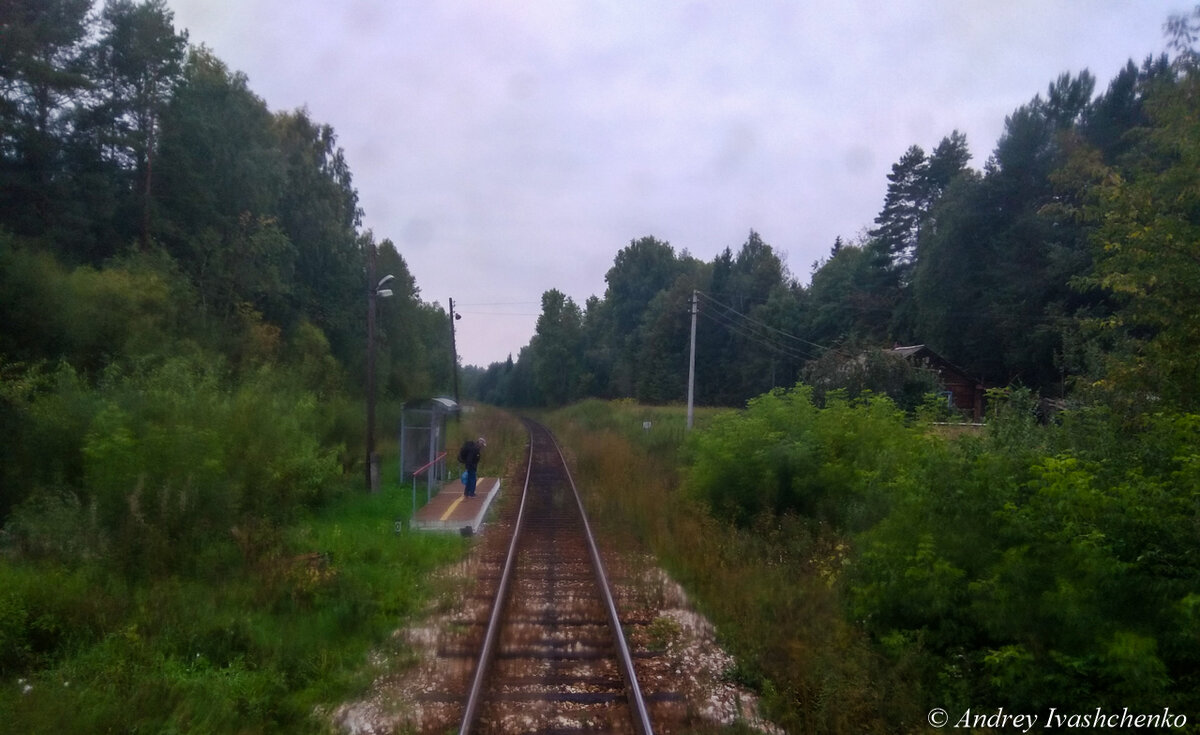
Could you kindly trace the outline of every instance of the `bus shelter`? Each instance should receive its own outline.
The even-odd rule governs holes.
[[[416,485],[423,479],[426,489],[426,503],[432,495],[432,487],[446,478],[446,421],[448,417],[457,414],[460,408],[454,400],[442,397],[406,402],[402,408],[399,438],[400,458],[400,484],[411,480],[413,489],[413,502],[415,511]]]

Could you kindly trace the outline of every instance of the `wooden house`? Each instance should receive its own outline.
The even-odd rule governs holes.
[[[893,347],[894,352],[919,367],[934,371],[949,394],[948,398],[952,406],[964,412],[976,422],[982,421],[984,414],[984,386],[982,382],[946,360],[925,345],[913,345]]]

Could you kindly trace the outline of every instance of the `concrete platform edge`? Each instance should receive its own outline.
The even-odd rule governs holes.
[[[410,522],[410,528],[415,531],[463,532],[469,526],[471,534],[477,532],[492,503],[501,492],[501,478],[485,478],[494,481],[494,485],[485,493],[480,495],[482,501],[470,515],[461,515],[456,508],[451,517],[441,521],[441,512],[435,517],[422,517],[422,511],[434,510],[438,497],[418,510]],[[439,492],[439,497],[447,496],[451,499],[447,506],[462,495],[462,485],[455,481],[444,486]]]

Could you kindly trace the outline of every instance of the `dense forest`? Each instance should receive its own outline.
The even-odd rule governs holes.
[[[312,707],[354,683],[365,649],[420,597],[414,585],[378,584],[379,573],[415,577],[452,550],[406,540],[365,552],[355,530],[372,522],[361,503],[376,503],[375,520],[397,513],[382,496],[364,499],[367,257],[372,251],[394,297],[380,301],[376,336],[380,424],[396,419],[395,405],[409,397],[448,392],[452,376],[447,313],[423,300],[400,252],[364,228],[350,167],[331,127],[313,120],[305,109],[272,112],[241,75],[178,29],[164,0],[18,0],[0,3],[0,673],[0,719],[26,732],[320,731]],[[339,532],[320,541],[322,520],[298,521],[319,510]],[[307,565],[292,562],[317,552],[340,555],[336,573],[322,557]],[[338,499],[359,496],[359,504],[346,511]]]
[[[980,171],[970,167],[968,140],[955,130],[927,151],[914,143],[891,168],[884,202],[871,227],[855,241],[836,240],[803,285],[760,234],[752,230],[744,243],[706,263],[650,235],[634,240],[618,252],[606,275],[607,291],[581,305],[554,289],[544,294],[534,337],[516,358],[470,374],[472,390],[491,403],[560,405],[586,397],[632,397],[648,403],[680,402],[686,397],[690,301],[698,291],[699,322],[696,343],[696,399],[699,404],[735,406],[774,387],[788,387],[801,380],[819,387],[888,392],[905,382],[886,369],[869,376],[865,358],[898,345],[924,344],[988,388],[1023,387],[1055,400],[1105,379],[1170,400],[1191,401],[1163,380],[1184,367],[1160,351],[1165,340],[1187,339],[1188,328],[1146,311],[1171,302],[1164,290],[1181,287],[1192,271],[1188,256],[1167,246],[1184,233],[1139,231],[1186,206],[1173,191],[1186,183],[1195,69],[1186,20],[1170,29],[1174,58],[1164,54],[1129,63],[1100,92],[1091,73],[1063,74],[1006,118],[1004,132]],[[1142,249],[1132,252],[1126,243],[1135,234]]]
[[[685,497],[704,510],[698,533],[673,533],[676,552],[709,537],[763,551],[763,588],[725,597],[734,638],[753,601],[783,622],[832,589],[826,610],[850,643],[817,664],[797,662],[820,635],[786,650],[758,640],[742,647],[744,678],[832,732],[884,721],[906,732],[924,703],[1044,706],[1100,700],[1106,706],[1196,708],[1198,574],[1195,560],[1200,362],[1200,67],[1200,12],[1167,20],[1168,53],[1130,62],[1101,91],[1091,73],[1063,74],[1013,113],[981,170],[960,133],[909,148],[892,167],[880,213],[861,238],[835,241],[804,284],[757,231],[707,263],[648,234],[616,249],[605,293],[580,305],[556,289],[544,293],[534,336],[513,360],[464,371],[464,394],[497,406],[566,406],[594,396],[668,405],[685,399],[691,313],[697,312],[696,402],[734,408],[690,436],[679,457]],[[41,731],[130,729],[131,705],[148,731],[293,731],[336,692],[321,683],[338,661],[288,647],[307,638],[316,648],[412,612],[412,601],[394,586],[396,568],[407,586],[426,572],[396,542],[357,561],[395,565],[355,580],[345,565],[281,568],[312,543],[295,521],[361,492],[369,260],[395,295],[379,306],[376,374],[385,416],[404,400],[449,392],[454,380],[449,313],[425,301],[395,244],[365,229],[350,169],[333,129],[302,110],[270,111],[242,75],[176,28],[164,0],[10,0],[0,6],[0,670],[0,717]],[[948,443],[930,434],[928,418],[946,419],[936,378],[890,353],[894,344],[925,344],[993,390],[987,438]],[[825,687],[859,680],[859,709],[825,721],[816,712],[847,691]],[[1034,426],[1035,397],[1052,398],[1062,413]],[[722,578],[712,569],[688,579],[698,588]],[[341,520],[321,543],[344,544]],[[794,581],[837,567],[810,588]],[[57,706],[68,695],[89,721]]]
[[[1195,724],[1200,570],[1196,562],[1200,320],[1200,59],[1192,45],[1200,35],[1199,11],[1166,23],[1170,53],[1129,62],[1100,94],[1090,73],[1064,74],[1012,114],[983,170],[970,169],[966,139],[953,131],[928,152],[914,144],[895,162],[875,225],[857,242],[836,241],[803,286],[757,233],[707,264],[650,236],[634,241],[616,255],[604,295],[579,306],[557,290],[544,294],[535,336],[517,358],[471,376],[489,402],[566,404],[590,397],[634,397],[643,403],[679,403],[686,396],[690,299],[699,296],[695,393],[700,404],[747,408],[721,412],[688,437],[677,460],[682,475],[677,492],[655,478],[668,471],[675,450],[657,434],[635,429],[636,408],[622,422],[585,401],[568,409],[562,431],[587,426],[575,435],[582,466],[637,468],[594,502],[613,513],[694,591],[740,657],[735,676],[754,685],[789,732],[905,732],[928,725],[1004,729],[997,713],[1029,713],[1042,726],[1168,727]],[[988,387],[988,421],[982,432],[946,437],[933,428],[948,418],[932,377],[889,348],[924,343]],[[614,430],[651,453],[614,462]]]
[[[364,230],[350,169],[331,127],[312,120],[304,109],[274,113],[248,87],[247,79],[175,29],[166,3],[115,0],[94,13],[90,0],[5,3],[0,73],[0,353],[5,381],[5,436],[31,436],[19,406],[37,396],[46,381],[74,380],[82,386],[101,386],[152,374],[171,360],[236,382],[262,369],[273,368],[332,407],[361,396],[365,368],[365,252],[378,250],[378,272],[395,276],[389,287],[395,296],[380,307],[377,368],[382,395],[398,399],[447,391],[452,380],[447,315],[440,307],[421,302],[416,284],[395,245]],[[79,467],[66,460],[66,446],[46,447],[29,440],[3,443],[6,488],[1,513],[22,499],[35,475],[79,481]],[[328,439],[356,448],[362,442],[356,419],[353,430]]]

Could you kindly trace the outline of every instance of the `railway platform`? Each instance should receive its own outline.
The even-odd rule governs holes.
[[[413,530],[443,531],[458,532],[469,535],[475,533],[481,524],[491,504],[499,494],[501,485],[499,477],[478,477],[475,497],[469,498],[464,496],[462,483],[457,479],[443,485],[437,494],[414,514],[410,526]]]

